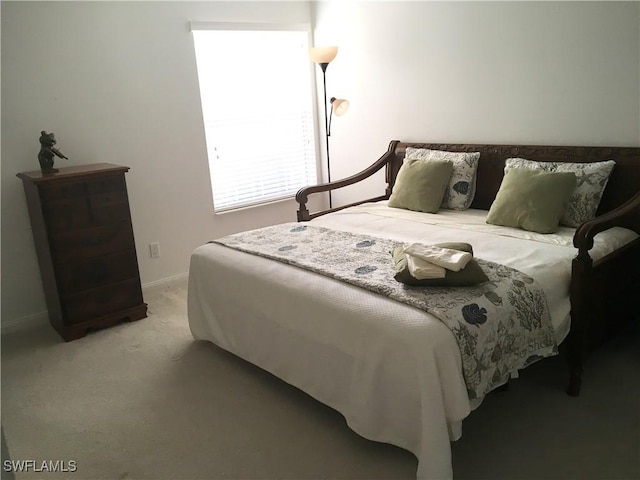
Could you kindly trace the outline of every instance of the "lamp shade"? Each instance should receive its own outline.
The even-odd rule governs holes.
[[[329,46],[327,47],[312,47],[309,49],[309,53],[311,60],[315,62],[320,64],[325,63],[329,63],[337,56],[338,46]]]
[[[331,101],[333,112],[336,116],[340,116],[344,115],[347,111],[349,107],[349,101],[345,99],[340,99],[332,98]]]

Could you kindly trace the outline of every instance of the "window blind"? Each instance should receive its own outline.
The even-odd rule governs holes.
[[[215,211],[222,211],[291,197],[303,186],[317,183],[317,170],[315,133],[313,118],[311,67],[308,57],[308,30],[285,29],[279,30],[271,26],[267,30],[253,29],[196,29],[192,23],[205,133]]]

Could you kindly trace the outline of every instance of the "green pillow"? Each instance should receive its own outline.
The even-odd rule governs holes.
[[[526,230],[541,233],[555,233],[558,229],[560,220],[563,215],[576,184],[576,175],[571,172],[549,172],[537,170],[519,169],[511,169],[505,174],[498,192],[487,217],[486,222],[490,224],[520,228]]]
[[[396,274],[393,276],[397,281],[412,286],[469,286],[474,285],[488,281],[488,278],[476,261],[475,259],[471,259],[464,268],[457,272],[447,270],[444,278],[434,279],[417,279],[411,275],[407,263],[406,256],[403,252],[405,248],[401,246],[393,249],[391,253],[394,261]],[[441,243],[434,246],[473,253],[471,245],[467,243]]]
[[[398,173],[389,201],[387,206],[429,213],[436,213],[441,205],[445,190],[449,183],[453,168],[453,162],[417,159],[405,159]]]

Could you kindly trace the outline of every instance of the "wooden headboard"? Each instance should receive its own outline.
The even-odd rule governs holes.
[[[600,216],[613,210],[629,201],[640,193],[640,147],[545,146],[523,145],[457,144],[427,143],[411,143],[395,140],[390,142],[387,152],[364,170],[350,177],[329,183],[306,187],[297,192],[296,199],[300,205],[297,213],[299,221],[307,221],[318,216],[361,203],[388,199],[392,191],[396,177],[404,159],[407,147],[460,152],[480,152],[475,195],[471,208],[489,210],[497,194],[503,178],[506,159],[516,157],[537,161],[572,162],[587,163],[610,160],[614,160],[616,165],[610,177],[597,213]],[[371,176],[384,168],[386,173],[385,179],[387,184],[385,191],[379,196],[315,213],[310,213],[305,206],[310,194],[330,191],[357,183]],[[638,196],[629,212],[625,213],[623,221],[617,225],[628,227],[640,233],[640,210],[635,205],[640,202]]]
[[[397,143],[392,150],[392,157],[387,166],[387,181],[391,189],[408,147],[463,152],[481,152],[477,173],[476,192],[471,208],[489,210],[499,189],[504,173],[505,159],[516,157],[537,161],[572,162],[579,163],[613,160],[617,163],[609,180],[598,210],[599,215],[610,211],[626,202],[640,191],[640,147],[591,147],[569,146],[532,146],[453,144]]]

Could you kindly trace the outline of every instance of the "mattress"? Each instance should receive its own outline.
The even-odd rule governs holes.
[[[343,414],[349,427],[365,438],[397,445],[414,453],[418,459],[417,478],[452,478],[450,442],[461,437],[463,420],[482,400],[469,401],[462,373],[460,354],[455,338],[443,323],[426,312],[358,287],[319,274],[213,243],[198,247],[192,254],[189,277],[188,306],[189,325],[194,338],[209,341],[270,372]],[[389,208],[384,201],[350,208],[314,219],[312,224],[346,231],[386,237],[403,242],[467,242],[472,244],[476,257],[510,266],[534,278],[545,292],[558,342],[564,340],[569,328],[569,289],[571,262],[576,253],[571,241],[576,229],[562,228],[554,235],[544,235],[485,224],[487,211],[469,210],[462,212],[442,210],[436,215]],[[597,236],[592,254],[597,258],[636,238],[638,234],[622,228],[614,228]]]

